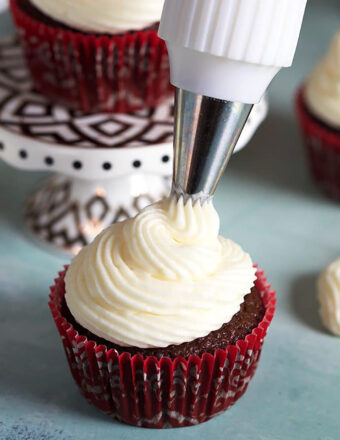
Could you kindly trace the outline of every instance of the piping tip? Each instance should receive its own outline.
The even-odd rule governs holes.
[[[203,202],[211,198],[214,194],[219,181],[227,165],[254,104],[245,104],[237,102],[225,101],[197,94],[181,89],[176,89],[175,104],[174,164],[174,169],[172,191],[178,198],[183,197],[186,202],[190,197],[195,201],[199,200]]]

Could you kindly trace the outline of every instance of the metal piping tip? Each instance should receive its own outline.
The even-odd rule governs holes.
[[[172,192],[178,197],[183,197],[186,202],[190,197],[195,201],[205,201],[213,196],[219,181],[226,167],[250,113],[253,105],[220,100],[192,93],[182,89],[176,89],[175,108],[174,164],[174,170]]]

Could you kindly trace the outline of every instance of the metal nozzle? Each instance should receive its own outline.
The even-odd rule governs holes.
[[[189,197],[195,199],[205,200],[213,195],[224,170],[230,158],[251,110],[253,105],[220,100],[196,94],[180,89],[176,89],[174,153],[174,173],[172,190],[178,197],[183,195],[185,200]]]

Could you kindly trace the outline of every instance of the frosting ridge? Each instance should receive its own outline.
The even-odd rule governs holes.
[[[185,204],[182,199],[170,198],[147,207],[134,218],[113,225],[104,231],[75,257],[66,274],[66,301],[73,316],[81,325],[97,335],[122,346],[136,346],[141,348],[160,347],[188,342],[218,329],[239,311],[245,295],[249,293],[254,283],[256,271],[249,256],[235,242],[219,236],[219,218],[211,200],[202,204],[189,201]]]
[[[117,33],[125,31],[142,29],[160,20],[163,7],[164,0],[61,0],[30,0],[37,8],[50,17],[54,19],[78,30],[99,33]]]
[[[305,100],[307,105],[311,112],[335,129],[340,129],[340,30],[333,39],[328,52],[311,74],[307,82],[305,90]]]

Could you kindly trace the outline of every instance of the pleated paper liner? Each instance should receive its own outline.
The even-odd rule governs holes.
[[[244,340],[240,340],[233,346],[227,346],[225,350],[216,350],[214,355],[207,353],[200,357],[195,355],[188,358],[178,357],[172,360],[168,358],[157,359],[153,357],[133,356],[127,353],[119,353],[96,343],[77,333],[69,322],[61,314],[65,291],[64,278],[67,267],[56,280],[51,290],[49,306],[61,337],[72,374],[81,391],[90,402],[109,415],[122,422],[133,425],[154,428],[183,427],[201,423],[223,412],[237,401],[245,392],[249,382],[254,374],[260,357],[263,341],[275,311],[275,294],[267,283],[262,271],[258,270],[255,284],[261,294],[266,311],[263,320]]]
[[[322,189],[326,193],[333,198],[340,201],[340,129],[338,132],[320,121],[309,112],[305,104],[303,94],[303,86],[298,91],[296,98],[296,109],[299,119],[303,137],[303,141],[307,155],[311,172],[315,180]]]
[[[173,91],[169,82],[169,61],[165,43],[157,35],[157,30],[152,28],[119,35],[95,35],[53,27],[32,17],[22,9],[18,0],[10,0],[10,6],[30,72],[36,88],[50,99],[70,108],[87,112],[115,112],[124,113],[134,111],[145,107],[150,108],[158,105]]]

